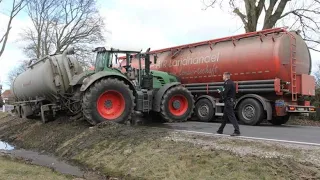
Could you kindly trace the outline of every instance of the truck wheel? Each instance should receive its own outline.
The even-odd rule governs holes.
[[[238,107],[237,112],[238,117],[240,120],[242,122],[247,125],[258,125],[262,121],[264,116],[263,109],[262,105],[257,100],[250,98],[243,100]]]
[[[290,118],[290,115],[286,115],[286,116],[277,117],[273,117],[272,120],[267,120],[274,125],[281,125],[287,123]]]
[[[178,122],[187,121],[191,116],[193,112],[194,106],[194,100],[192,94],[184,87],[180,86],[176,86],[171,88],[166,92],[162,98],[161,105],[161,115],[165,122]]]
[[[83,112],[84,116],[89,123],[93,125],[106,121],[110,121],[119,123],[123,123],[130,119],[133,112],[134,104],[134,98],[133,93],[128,86],[124,82],[117,79],[107,78],[109,79],[103,79],[94,83],[89,90],[85,92],[83,99]]]
[[[213,118],[215,113],[215,110],[211,101],[205,98],[204,98],[197,101],[195,107],[195,113],[197,117],[200,121],[208,122],[212,121]]]

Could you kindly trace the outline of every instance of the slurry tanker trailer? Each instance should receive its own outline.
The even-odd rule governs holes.
[[[195,111],[194,115],[201,121],[213,121],[216,117],[223,116],[223,104],[217,90],[223,85],[222,74],[230,71],[232,80],[236,82],[237,101],[235,108],[238,119],[243,123],[249,125],[256,125],[266,119],[273,124],[278,125],[286,123],[291,115],[303,113],[314,113],[315,107],[311,106],[309,101],[304,101],[305,97],[315,96],[315,78],[310,75],[311,71],[311,59],[309,50],[305,42],[297,32],[290,32],[283,28],[270,29],[233,36],[162,49],[150,51],[151,56],[157,57],[157,63],[151,65],[151,69],[167,72],[176,76],[180,79],[182,83],[195,97]],[[132,65],[138,67],[138,61],[133,60]]]
[[[110,121],[120,123],[124,123],[130,120],[132,115],[136,111],[145,114],[152,112],[160,115],[165,122],[177,122],[185,121],[190,118],[194,108],[194,98],[190,91],[182,85],[176,77],[166,72],[158,71],[150,71],[150,61],[149,49],[144,53],[137,51],[112,49],[107,49],[103,47],[97,47],[94,51],[96,54],[96,62],[95,69],[90,71],[84,71],[75,57],[73,48],[70,48],[60,54],[49,55],[34,62],[31,60],[27,70],[16,77],[12,85],[12,91],[16,99],[14,106],[15,113],[21,117],[40,116],[43,122],[52,121],[56,114],[60,112],[77,117],[82,116],[93,125],[106,121]],[[127,63],[122,72],[112,64],[113,60],[117,60],[118,54],[125,54]],[[144,59],[144,69],[140,66],[136,68],[130,66],[133,57],[139,62]],[[157,59],[153,58],[155,64]]]

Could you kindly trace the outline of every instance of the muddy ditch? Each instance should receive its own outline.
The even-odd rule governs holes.
[[[14,146],[7,143],[3,141],[0,141],[0,154],[4,155],[9,156],[27,161],[32,164],[43,166],[50,168],[60,173],[68,175],[71,175],[75,177],[83,177],[85,173],[81,171],[78,167],[70,165],[63,161],[59,160],[56,158],[52,156],[43,154],[37,152],[25,150],[24,149],[16,148]]]
[[[227,140],[223,141],[217,137],[202,137],[173,132],[172,130],[164,129],[151,128],[139,126],[127,126],[108,122],[91,128],[85,121],[73,121],[64,117],[59,118],[55,121],[44,124],[37,120],[28,120],[6,115],[4,116],[0,114],[0,138],[14,147],[22,148],[28,151],[40,152],[40,155],[45,155],[56,158],[54,160],[61,162],[67,162],[68,166],[79,167],[79,169],[86,174],[82,176],[86,179],[111,179],[111,177],[117,177],[117,179],[320,179],[320,167],[309,162],[298,162],[294,158],[278,157],[270,157],[266,158],[262,157],[258,154],[247,153],[243,155],[239,155],[232,151],[246,149],[237,147],[247,145],[254,147],[258,145],[253,142],[239,145],[237,142],[231,143]],[[99,175],[98,177],[91,174],[86,175],[87,172],[93,172]],[[216,147],[228,147],[225,149]],[[283,149],[284,153],[288,149]],[[273,146],[267,146],[271,149]]]

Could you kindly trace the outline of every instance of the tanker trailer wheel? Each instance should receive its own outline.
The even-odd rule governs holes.
[[[53,113],[49,111],[41,111],[41,119],[42,123],[46,123],[54,120]]]
[[[256,125],[260,124],[264,117],[264,111],[262,106],[259,101],[256,100],[251,98],[247,98],[249,99],[244,99],[239,105],[237,109],[237,114],[240,121],[246,125]]]
[[[40,111],[41,119],[42,123],[46,123],[54,120],[53,110],[52,109],[50,105],[43,105],[40,107]]]
[[[133,93],[130,89],[129,86],[122,81],[117,79],[109,78],[107,79],[103,79],[96,82],[86,91],[83,97],[83,113],[85,118],[90,124],[95,125],[102,122],[109,121],[119,123],[124,123],[131,118],[131,114],[133,113],[134,105],[134,98]]]
[[[20,106],[18,106],[18,114],[19,118],[22,118],[22,112],[23,114],[22,107]]]
[[[213,119],[215,114],[215,110],[211,101],[205,98],[204,98],[197,101],[195,107],[195,113],[197,117],[200,121],[209,122],[211,122]]]
[[[286,115],[286,116],[277,117],[273,117],[272,120],[268,120],[268,122],[272,123],[274,125],[281,125],[287,123],[290,118],[290,115]]]
[[[13,111],[14,115],[20,117],[18,118],[22,118],[21,113],[20,109],[21,111],[20,106],[14,106],[14,110]]]
[[[164,121],[169,122],[180,122],[187,121],[191,116],[193,112],[194,106],[194,102],[193,95],[184,87],[180,86],[176,86],[171,88],[166,92],[162,98],[161,105],[161,115]]]

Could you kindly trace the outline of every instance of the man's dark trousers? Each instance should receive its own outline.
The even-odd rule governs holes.
[[[226,100],[225,103],[223,119],[223,123],[222,121],[220,128],[219,126],[218,132],[222,133],[224,128],[225,128],[226,124],[228,120],[233,124],[235,130],[234,133],[239,134],[240,134],[239,126],[237,120],[235,116],[234,110],[233,106],[234,108],[234,103],[230,100]]]

